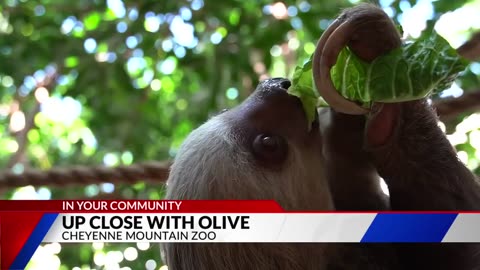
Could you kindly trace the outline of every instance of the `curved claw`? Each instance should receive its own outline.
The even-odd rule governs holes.
[[[401,45],[401,40],[399,34],[390,18],[380,9],[372,5],[362,5],[346,11],[328,27],[318,42],[312,61],[315,87],[328,104],[338,112],[356,115],[367,114],[369,110],[343,97],[335,88],[331,79],[330,73],[331,67],[335,65],[340,52],[347,44],[351,48],[353,52],[366,61],[370,61],[379,56]]]
[[[330,72],[331,68],[336,62],[340,51],[348,42],[348,37],[352,31],[348,20],[344,21],[337,20],[331,25],[330,25],[320,39],[318,43],[313,57],[312,64],[314,82],[318,91],[328,104],[338,112],[357,115],[368,113],[368,110],[345,98],[336,90],[331,79]]]

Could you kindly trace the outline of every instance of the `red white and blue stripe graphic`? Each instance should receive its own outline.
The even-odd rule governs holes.
[[[66,210],[62,201],[0,201],[0,235],[1,269],[24,269],[38,246],[43,242],[83,242],[81,241],[62,241],[60,234],[68,230],[63,228],[62,217],[82,216],[87,219],[94,216],[101,216],[103,222],[108,222],[112,217],[139,216],[143,217],[166,216],[188,216],[196,219],[205,216],[215,218],[245,216],[249,216],[249,229],[224,229],[214,230],[217,234],[217,238],[206,242],[326,242],[377,243],[381,242],[404,243],[412,243],[427,242],[431,243],[450,242],[480,242],[480,212],[383,212],[379,213],[373,212],[293,212],[285,211],[274,202],[270,201],[182,201],[182,206],[176,209],[151,210],[145,209],[135,211],[131,209],[113,210],[108,208],[91,210],[77,208]],[[87,231],[92,230],[87,222],[76,229]],[[156,229],[144,227],[144,231]],[[185,242],[196,242],[189,240]]]

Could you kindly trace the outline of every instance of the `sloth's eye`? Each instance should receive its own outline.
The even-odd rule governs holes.
[[[256,158],[263,162],[267,162],[271,165],[278,163],[282,162],[286,157],[287,153],[287,144],[284,138],[276,135],[261,134],[256,137],[253,142],[253,151]]]

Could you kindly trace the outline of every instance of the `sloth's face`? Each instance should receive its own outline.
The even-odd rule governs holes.
[[[225,112],[222,116],[229,124],[233,133],[245,151],[249,152],[253,162],[257,165],[269,169],[280,169],[285,167],[284,164],[292,154],[293,148],[304,149],[306,148],[320,150],[321,137],[320,139],[317,119],[313,124],[308,125],[302,105],[299,99],[288,94],[287,90],[290,85],[290,81],[282,78],[275,78],[261,82],[254,93],[239,106],[229,111]]]
[[[315,209],[324,210],[332,207],[327,183],[324,179],[322,167],[321,138],[317,121],[309,126],[299,99],[286,93],[290,83],[287,79],[275,78],[260,83],[254,93],[239,106],[215,116],[191,133],[183,143],[173,164],[168,182],[167,197],[171,199],[276,199],[284,208],[304,210]]]

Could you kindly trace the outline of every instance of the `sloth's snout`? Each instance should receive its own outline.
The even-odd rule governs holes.
[[[277,86],[283,90],[287,90],[291,85],[291,83],[288,79],[277,77],[278,78],[273,78],[271,79]]]
[[[260,86],[262,90],[267,91],[285,91],[291,86],[291,82],[287,79],[286,78],[276,77],[278,78],[273,78],[265,80],[266,81],[261,82]]]

